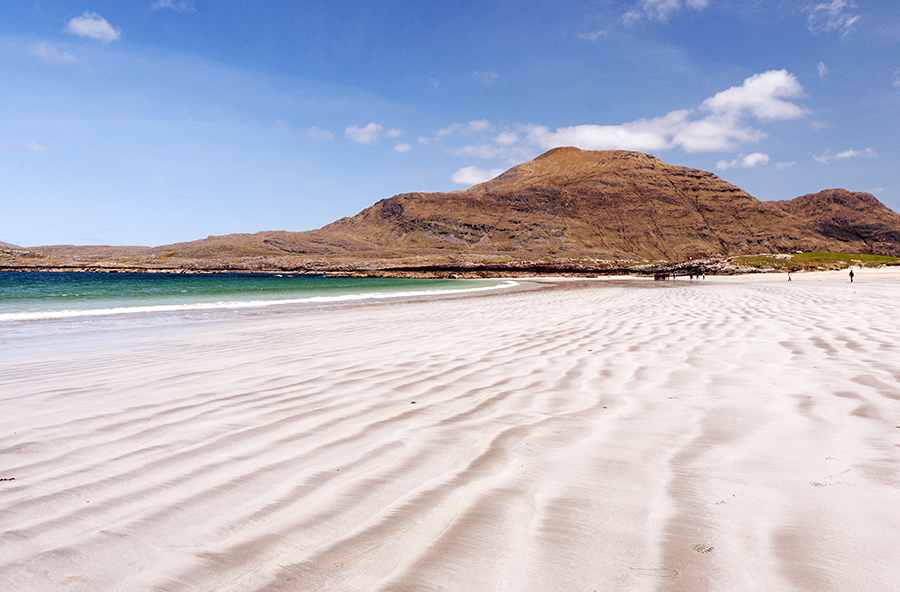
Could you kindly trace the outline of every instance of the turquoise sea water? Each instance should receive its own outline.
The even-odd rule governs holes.
[[[130,274],[23,272],[0,272],[0,322],[195,310],[236,309],[284,305],[309,306],[361,302],[397,298],[485,291],[501,289],[516,283],[499,281],[399,279],[387,278],[339,278],[310,275],[232,274]]]

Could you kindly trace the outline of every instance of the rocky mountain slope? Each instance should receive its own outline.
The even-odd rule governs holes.
[[[851,194],[843,190],[831,190],[785,202],[763,202],[709,172],[670,165],[650,155],[625,151],[587,151],[560,147],[470,189],[451,193],[409,193],[383,200],[353,217],[342,219],[323,228],[291,237],[294,247],[308,252],[338,249],[401,252],[429,252],[439,250],[524,257],[556,257],[634,260],[681,260],[745,254],[814,251],[893,253],[900,249],[900,217],[868,194]],[[857,197],[840,202],[831,196],[846,194]]]

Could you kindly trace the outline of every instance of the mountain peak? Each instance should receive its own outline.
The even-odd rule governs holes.
[[[657,169],[667,166],[664,162],[651,155],[638,152],[620,150],[598,151],[583,150],[573,147],[558,147],[550,150],[532,160],[514,167],[491,180],[474,187],[485,191],[507,191],[521,187],[542,184],[570,183],[617,170],[619,174],[641,169]]]

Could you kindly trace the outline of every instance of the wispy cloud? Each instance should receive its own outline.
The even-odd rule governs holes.
[[[370,123],[364,127],[350,126],[345,129],[345,134],[352,142],[356,143],[373,144],[378,141],[380,133],[383,129],[382,124]]]
[[[896,87],[900,87],[900,69],[898,69],[894,71],[892,84]]]
[[[28,142],[23,145],[23,148],[27,151],[33,152],[42,155],[46,155],[46,147],[42,145],[38,144],[34,142]]]
[[[62,32],[74,34],[79,36],[86,37],[106,43],[117,40],[121,38],[121,32],[111,26],[107,20],[96,13],[90,12],[85,12],[82,16],[72,18]]]
[[[483,84],[488,86],[493,84],[503,79],[500,74],[496,72],[492,71],[477,71],[473,72],[473,76],[479,81]]]
[[[472,166],[468,166],[457,170],[451,177],[452,182],[459,185],[465,185],[469,186],[490,180],[504,172],[503,168],[491,169],[484,169]]]
[[[723,160],[717,161],[716,168],[719,170],[724,170],[732,168],[743,168],[747,169],[756,167],[758,165],[767,164],[770,159],[768,155],[759,152],[755,152],[748,155],[739,155],[737,158],[730,161]]]
[[[392,150],[399,153],[405,153],[410,151],[412,146],[408,143],[400,143],[402,144],[397,144]]]
[[[827,67],[823,62],[819,62],[818,67],[818,74],[820,79],[823,80],[828,73],[829,71]]]
[[[69,52],[61,51],[48,42],[41,42],[31,47],[31,54],[36,57],[47,63],[54,64],[72,64],[77,61],[77,57]]]
[[[484,132],[492,128],[492,124],[487,120],[474,120],[467,123],[453,123],[437,132],[436,136],[439,139],[458,134],[469,135],[473,133],[477,133]]]
[[[796,165],[796,161],[781,161],[774,164],[775,168],[780,170],[786,168],[792,167],[792,166]]]
[[[846,0],[834,0],[830,1],[813,5],[807,7],[808,16],[807,25],[810,32],[815,34],[839,31],[843,35],[849,34],[860,20],[860,16],[851,14],[851,9],[856,8],[855,4]]]
[[[151,3],[151,10],[169,9],[187,13],[195,13],[196,11],[193,1],[183,0],[156,0]]]
[[[626,13],[623,18],[627,22],[639,20],[644,18],[661,21],[666,21],[672,16],[683,9],[688,8],[696,10],[701,10],[707,7],[708,0],[667,0],[641,0],[639,3]]]
[[[306,133],[308,137],[318,140],[329,140],[334,138],[334,134],[330,131],[319,128],[319,127],[314,126],[309,128],[308,128]]]
[[[575,34],[576,38],[587,41],[593,42],[599,39],[608,35],[608,30],[598,30],[598,31],[579,33]]]
[[[17,149],[6,145],[0,144],[0,154],[33,153],[41,155],[46,155],[46,147],[40,144],[33,142],[25,142]]]
[[[877,157],[877,152],[871,148],[866,148],[863,150],[858,150],[850,149],[837,153],[833,153],[829,150],[818,156],[813,156],[813,159],[818,162],[824,164],[830,164],[835,161],[851,158],[862,157]]]

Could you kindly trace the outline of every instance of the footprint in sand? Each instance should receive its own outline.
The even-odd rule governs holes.
[[[700,544],[696,544],[692,546],[692,549],[699,553],[708,553],[713,551],[714,547],[708,545]]]

